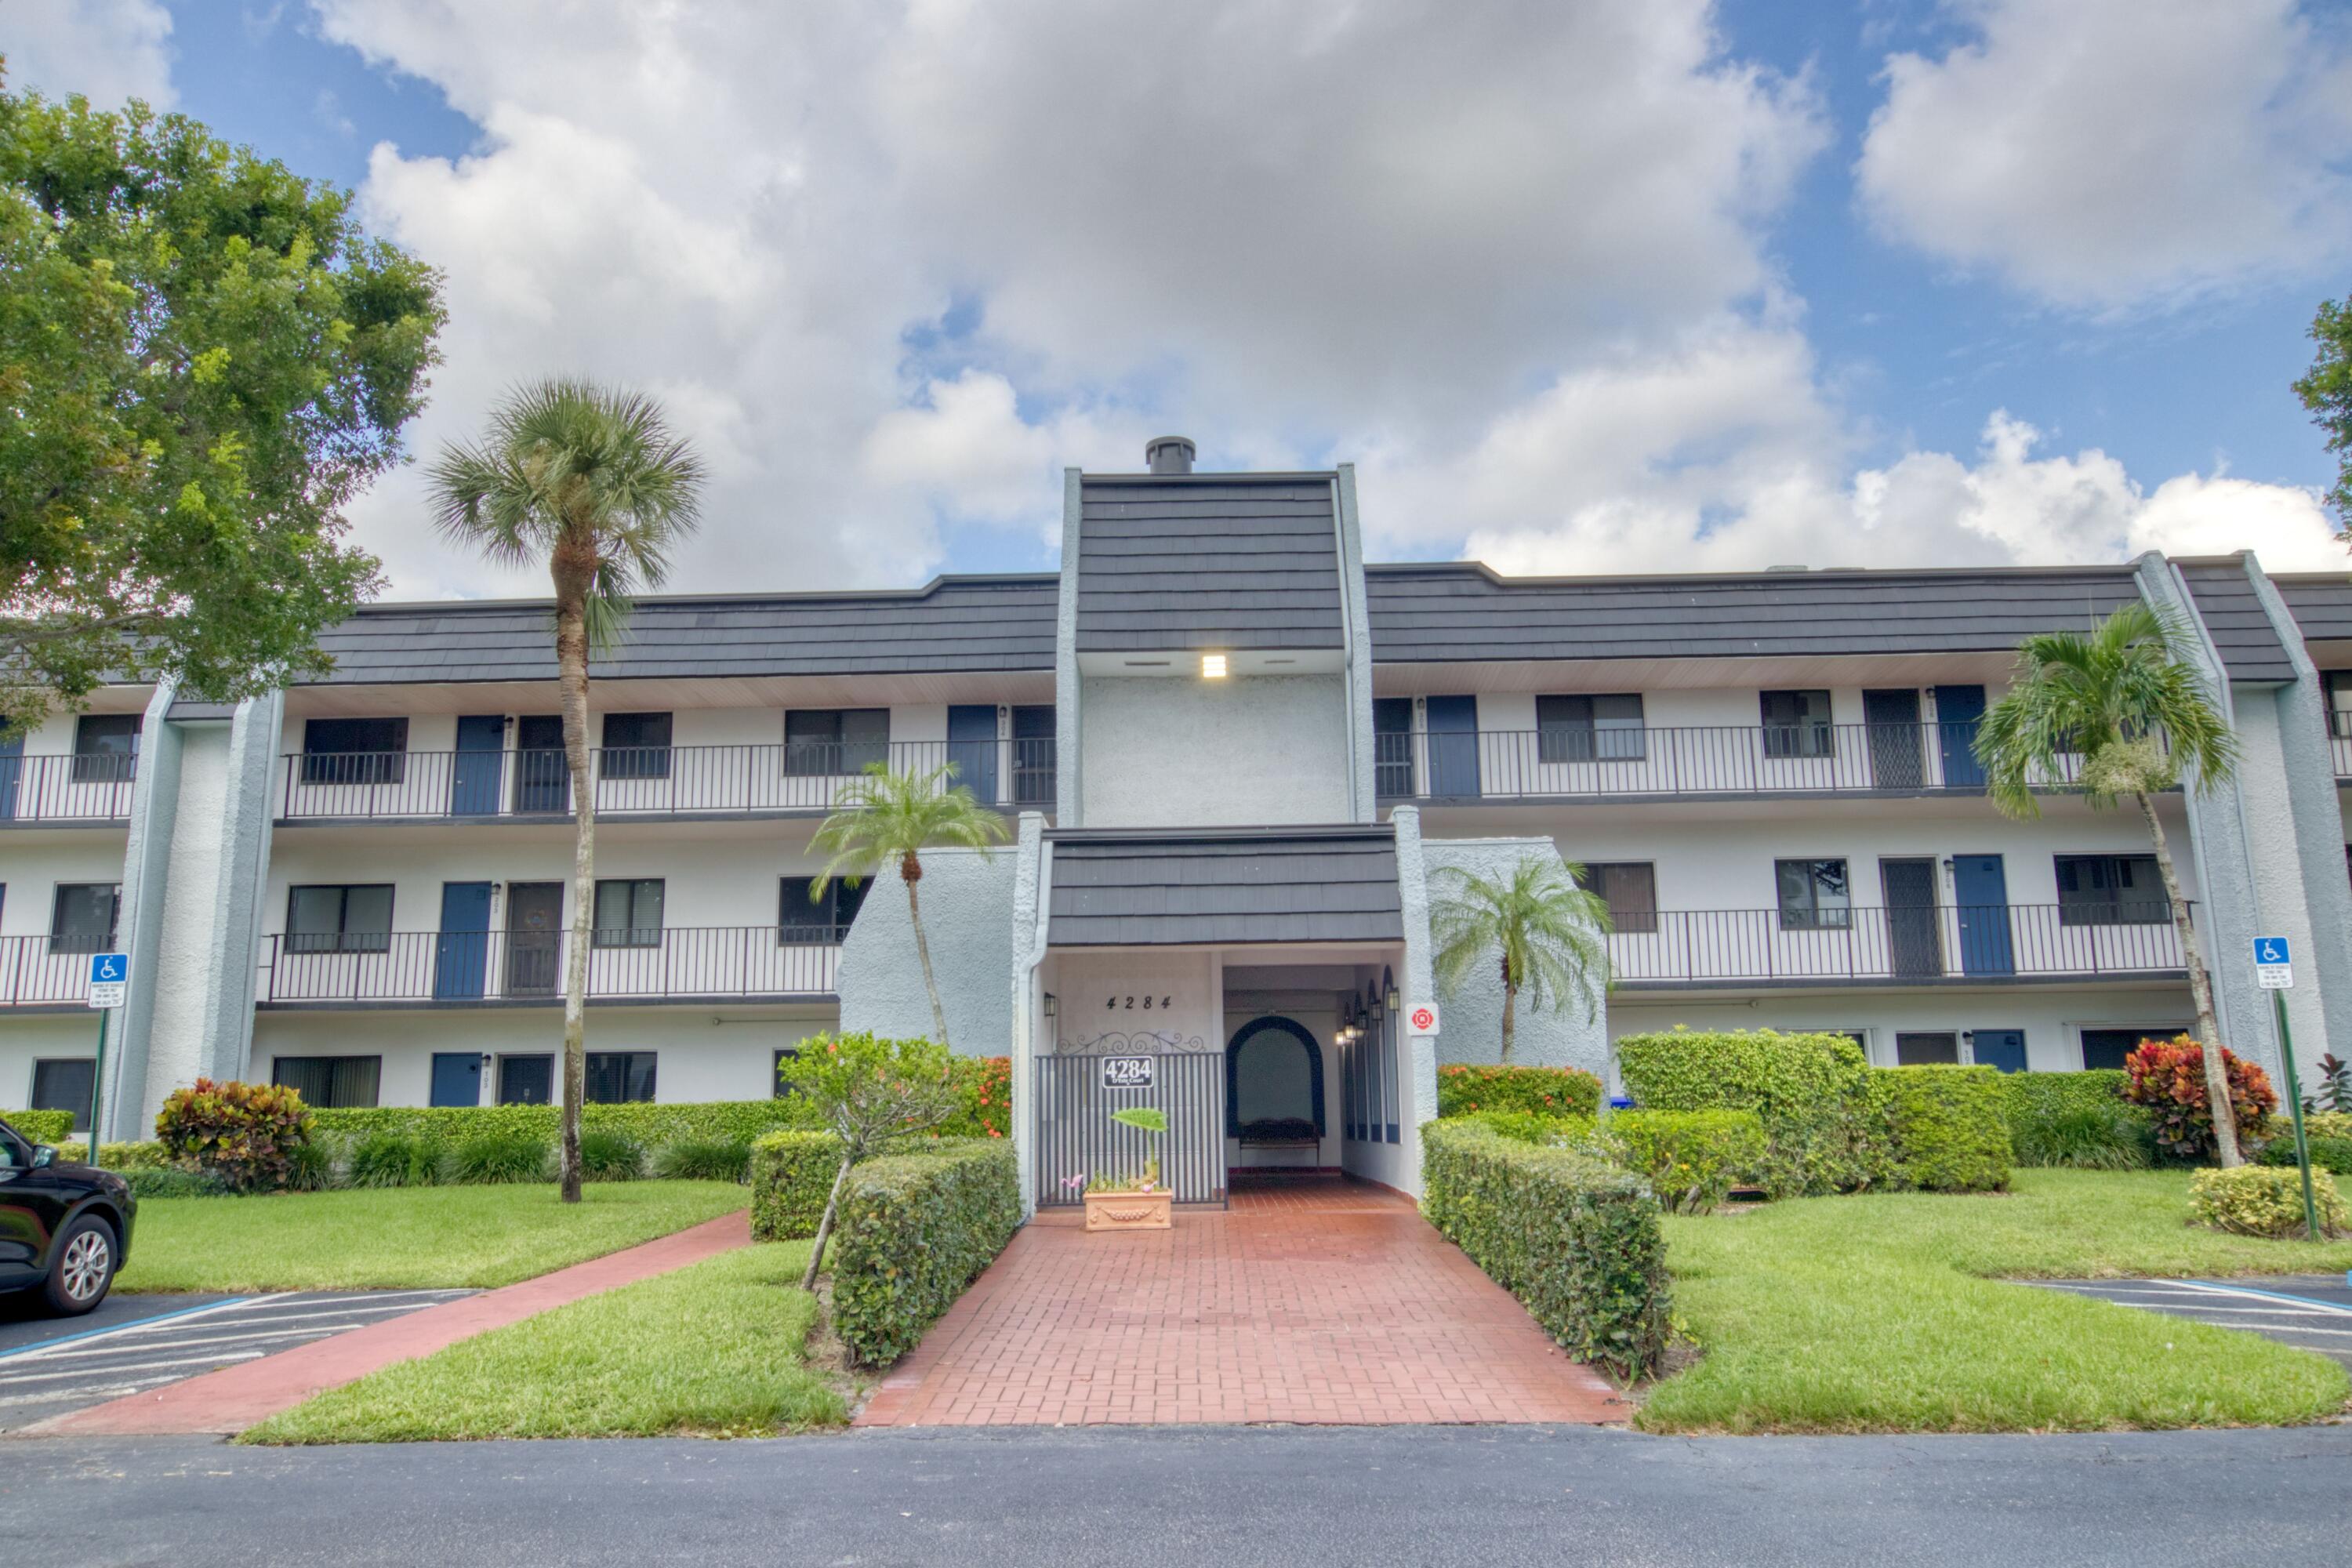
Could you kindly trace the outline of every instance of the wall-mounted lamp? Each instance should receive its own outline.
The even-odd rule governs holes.
[[[1384,971],[1383,981],[1385,987],[1385,1003],[1388,1010],[1392,1014],[1401,1010],[1401,993],[1393,980],[1392,972]]]
[[[1203,679],[1221,679],[1226,678],[1228,671],[1227,656],[1222,653],[1206,653],[1202,656],[1201,673]]]
[[[1048,992],[1044,994],[1043,1003],[1044,1016],[1050,1019],[1058,1016],[1058,999],[1055,993]]]

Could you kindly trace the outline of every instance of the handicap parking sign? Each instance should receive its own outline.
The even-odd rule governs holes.
[[[127,993],[128,964],[127,954],[119,952],[91,954],[89,981],[88,1005],[92,1008],[118,1008],[124,1005]]]
[[[2282,936],[2258,936],[2252,940],[2252,952],[2258,984],[2264,989],[2292,989],[2291,949],[2289,940]]]

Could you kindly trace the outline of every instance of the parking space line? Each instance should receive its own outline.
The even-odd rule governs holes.
[[[79,1364],[110,1355],[152,1353],[157,1348],[175,1350],[208,1345],[256,1341],[278,1341],[289,1343],[306,1342],[342,1331],[330,1326],[311,1329],[277,1329],[171,1341],[167,1346],[120,1346],[109,1344],[85,1347],[74,1357],[59,1358]],[[7,1385],[14,1374],[0,1372],[0,1388]]]
[[[0,1361],[33,1356],[79,1342],[131,1332],[143,1328],[232,1308],[251,1301],[268,1298],[239,1297],[184,1309],[109,1327],[94,1329],[35,1343],[16,1350],[0,1351]]]
[[[2183,1281],[2184,1288],[2197,1292],[2228,1294],[2293,1303],[2296,1307],[2327,1314],[2352,1317],[2352,1308],[2315,1299],[2249,1287],[2195,1281]]]
[[[96,1375],[118,1375],[128,1373],[194,1365],[215,1367],[258,1358],[269,1352],[254,1350],[232,1352],[225,1355],[178,1359],[100,1369],[96,1373],[88,1368],[71,1368],[47,1373],[28,1373],[12,1377],[5,1386],[16,1387],[33,1383],[85,1378]]]

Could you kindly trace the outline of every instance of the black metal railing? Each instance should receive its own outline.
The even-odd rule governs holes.
[[[784,744],[591,748],[590,769],[599,817],[831,810],[868,765],[885,762],[892,773],[911,777],[952,765],[951,782],[1000,809],[1054,809],[1055,740],[1042,737],[993,742],[789,742]],[[573,793],[564,753],[558,749],[294,753],[282,759],[280,819],[470,818],[571,815]]]
[[[68,933],[57,935],[38,934],[0,938],[0,1006],[32,1006],[83,1004],[88,994],[91,965],[90,953],[110,951],[113,938]]]
[[[1613,982],[1621,985],[1698,983],[1858,982],[1912,984],[2057,976],[2101,977],[2169,973],[2185,968],[2177,928],[2160,901],[2152,905],[1969,905],[1782,911],[1779,910],[1620,911],[1609,942]]]
[[[136,755],[108,753],[40,755],[0,754],[0,826],[27,824],[80,824],[126,821],[130,816],[136,772]]]
[[[1384,801],[1755,795],[1822,792],[1909,793],[1931,790],[1982,792],[1987,777],[1973,751],[1976,724],[1939,723],[1611,728],[1518,731],[1389,731],[1375,736],[1376,791]],[[2070,757],[2048,782],[2053,787],[2073,781],[2076,761]]]
[[[2352,710],[2336,709],[2329,712],[2329,726],[2334,773],[2338,779],[2352,779]]]
[[[561,1000],[572,932],[564,931],[415,931],[339,934],[330,945],[301,932],[266,936],[257,997],[273,1003],[445,1003]],[[588,953],[588,994],[592,999],[824,996],[834,993],[840,949],[837,941],[807,941],[820,932],[771,926],[598,931]]]
[[[1220,1203],[1225,1200],[1225,1054],[1202,1048],[1197,1037],[1171,1049],[1168,1037],[1136,1036],[1132,1051],[1106,1049],[1098,1041],[1084,1051],[1039,1056],[1034,1059],[1036,1091],[1035,1201],[1040,1207],[1077,1204],[1083,1190],[1076,1178],[1137,1175],[1156,1151],[1163,1181],[1179,1203]],[[1155,1107],[1165,1112],[1170,1131],[1159,1137],[1112,1121],[1111,1111],[1132,1107]],[[1150,1083],[1139,1083],[1138,1061],[1149,1063]]]

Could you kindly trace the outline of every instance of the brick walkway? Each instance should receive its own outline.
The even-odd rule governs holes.
[[[1172,1232],[1087,1236],[1070,1212],[1047,1211],[1027,1227],[877,1392],[857,1422],[868,1426],[1181,1422],[1348,1424],[1622,1421],[1630,1413],[1603,1377],[1554,1348],[1520,1306],[1421,1218],[1411,1200],[1378,1186],[1325,1179],[1237,1192],[1230,1211],[1181,1210]]]

